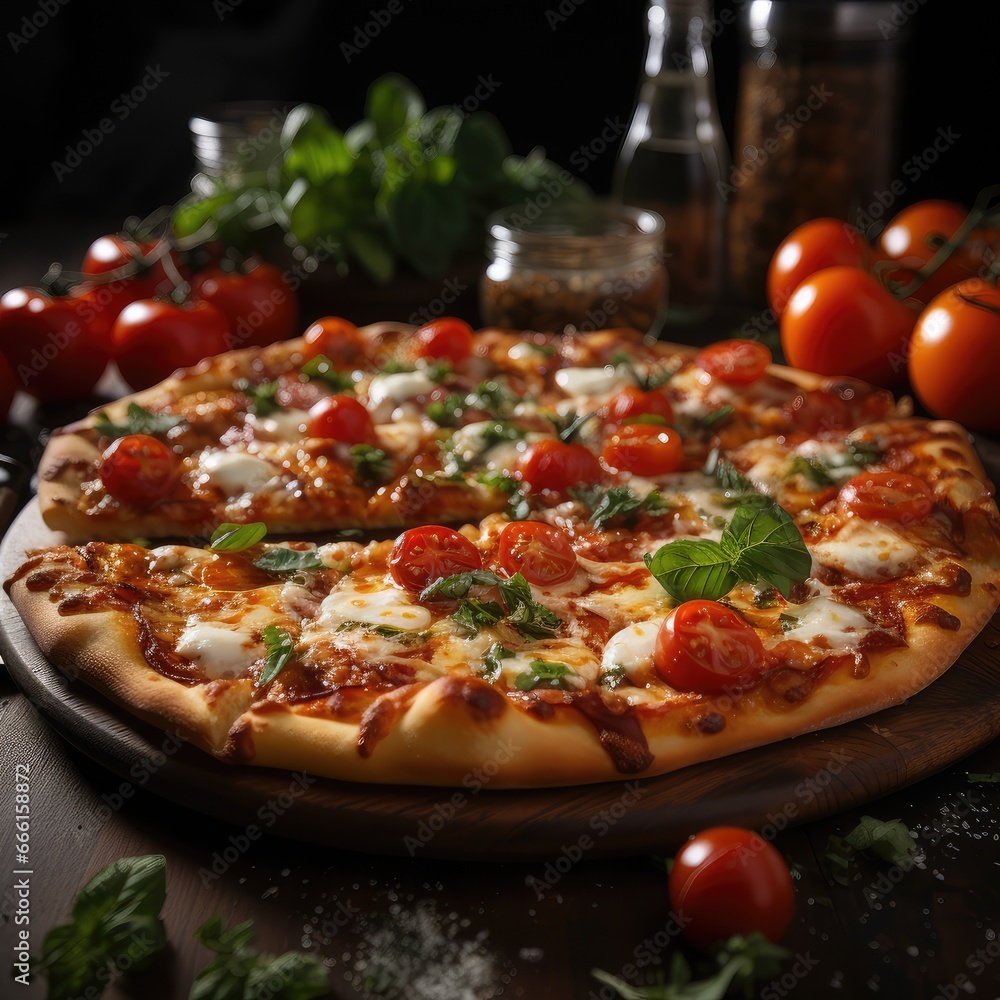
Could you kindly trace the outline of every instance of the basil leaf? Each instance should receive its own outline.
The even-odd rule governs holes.
[[[905,869],[912,867],[917,850],[916,845],[907,828],[899,819],[884,821],[865,815],[860,822],[844,839],[850,846],[859,851],[868,850],[883,860]]]
[[[266,551],[253,563],[256,567],[273,572],[288,572],[292,571],[322,569],[324,565],[316,549],[296,549],[284,547],[276,547]]]
[[[741,579],[733,568],[731,558],[722,548],[720,544],[710,539],[679,539],[662,545],[652,556],[647,554],[644,558],[646,565],[650,572],[674,599],[679,602],[700,598],[716,601],[730,592]]]
[[[280,384],[277,380],[258,384],[254,384],[241,377],[234,384],[234,388],[246,395],[249,400],[247,411],[258,416],[265,416],[276,411],[283,411],[286,409],[274,400]]]
[[[104,410],[98,413],[95,422],[95,430],[102,436],[114,438],[135,434],[159,435],[165,433],[185,420],[182,416],[162,413],[154,413],[133,402],[127,406],[126,422],[122,424],[114,424]]]
[[[489,571],[481,570],[475,570],[438,578],[427,586],[420,594],[418,599],[423,602],[441,598],[455,600],[465,598],[473,586],[477,585],[486,586],[492,586],[498,584],[500,579],[497,575]]]
[[[529,670],[518,674],[515,678],[515,686],[518,690],[525,691],[533,690],[539,687],[549,689],[567,689],[565,678],[572,672],[566,664],[560,662],[539,660],[532,660],[529,665]]]
[[[499,470],[488,470],[474,476],[475,480],[499,492],[510,494],[516,493],[520,485],[520,481],[506,473]]]
[[[427,404],[425,411],[427,416],[440,427],[454,427],[458,426],[461,416],[464,411],[465,398],[459,394],[450,393],[442,401],[433,401]]]
[[[375,624],[352,620],[343,622],[337,627],[336,632],[352,631],[359,628],[367,632],[383,638],[394,640],[404,645],[417,645],[426,641],[430,635],[429,631],[419,631],[409,630],[386,624]]]
[[[497,627],[502,623],[504,616],[504,609],[499,603],[492,601],[487,601],[476,598],[463,598],[460,606],[452,616],[453,620],[470,636],[475,636],[483,627]]]
[[[708,428],[712,427],[729,419],[736,410],[731,404],[726,404],[700,418],[700,422],[704,428]]]
[[[266,523],[256,522],[245,524],[226,523],[218,526],[213,533],[210,540],[209,548],[215,551],[230,551],[237,552],[250,548],[264,538],[267,533]]]
[[[41,958],[31,958],[31,969],[44,975],[48,981],[48,995],[52,997],[91,995],[99,996],[112,977],[114,964],[128,954],[131,969],[144,969],[165,945],[165,935],[160,913],[165,901],[165,858],[161,855],[122,858],[104,868],[81,889],[74,900],[70,922],[51,929],[44,938]]]
[[[852,464],[862,468],[874,464],[881,462],[884,456],[883,451],[872,444],[866,443],[848,441],[847,446],[851,459]]]
[[[507,620],[523,636],[531,638],[542,638],[552,635],[562,624],[562,620],[549,609],[534,600],[528,583],[520,573],[516,573],[508,580],[501,580],[498,585],[502,599],[507,609]]]
[[[483,669],[480,675],[490,683],[496,683],[502,674],[502,660],[513,657],[515,653],[499,642],[494,642],[484,655]]]
[[[266,656],[264,665],[257,683],[257,687],[263,687],[272,682],[292,659],[295,655],[294,642],[291,636],[286,630],[274,625],[268,625],[263,630],[262,635],[266,649]]]
[[[987,784],[1000,783],[1000,773],[995,772],[991,773],[968,773],[966,779],[968,783],[978,783]]]
[[[325,965],[319,955],[290,951],[276,957],[260,956],[248,974],[243,995],[244,1000],[311,1000],[329,995],[329,976]],[[274,993],[274,983],[281,983],[280,993]]]
[[[820,461],[797,454],[793,459],[791,466],[791,472],[802,476],[817,487],[827,487],[835,484],[827,469]]]
[[[750,506],[738,507],[722,535],[720,546],[731,559],[735,570],[743,580],[753,583],[760,577],[778,589],[788,599],[793,583],[805,581],[811,570],[812,560],[801,534],[789,515],[779,506],[773,503],[763,509]]]
[[[598,679],[598,684],[611,690],[615,689],[627,681],[627,675],[624,667],[618,664],[615,664],[602,671]]]
[[[325,382],[338,393],[344,393],[355,390],[355,383],[351,372],[338,371],[333,368],[333,364],[327,356],[321,354],[311,359],[301,366],[300,373],[308,380],[318,379]]]
[[[356,474],[363,483],[384,483],[392,476],[392,466],[386,452],[379,448],[363,443],[351,445],[350,454],[354,462]]]
[[[465,405],[471,408],[481,409],[497,420],[502,420],[510,416],[518,400],[507,386],[495,380],[491,380],[479,384],[474,391],[465,398]]]
[[[570,496],[584,503],[591,508],[591,514],[588,520],[597,530],[601,530],[606,523],[617,517],[624,517],[626,525],[634,521],[634,514],[639,511],[655,514],[667,510],[668,506],[658,490],[651,491],[645,498],[641,498],[629,488],[621,486],[613,486],[605,490],[600,487],[582,486],[569,489]]]

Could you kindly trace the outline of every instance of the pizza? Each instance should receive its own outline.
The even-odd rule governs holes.
[[[454,320],[415,328],[386,322],[363,328],[328,318],[294,341],[220,355],[53,434],[39,468],[39,509],[62,543],[32,551],[4,586],[44,654],[71,677],[83,680],[139,718],[180,734],[224,762],[301,770],[348,781],[456,786],[488,761],[497,765],[491,787],[546,787],[654,775],[865,716],[908,699],[945,672],[1000,605],[1000,520],[991,485],[966,432],[955,423],[913,417],[907,400],[851,379],[827,379],[775,365],[761,344],[731,340],[700,349],[646,340],[628,329],[559,335],[468,327]]]

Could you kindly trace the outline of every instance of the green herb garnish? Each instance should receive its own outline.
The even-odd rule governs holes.
[[[996,772],[992,773],[968,773],[966,779],[968,783],[985,784],[989,784],[1000,783],[1000,773]]]
[[[529,663],[529,670],[515,675],[515,687],[521,691],[529,691],[537,688],[554,689],[568,689],[567,677],[572,674],[571,669],[564,663],[554,661],[534,660]]]
[[[321,380],[328,384],[336,393],[344,393],[355,390],[355,383],[352,373],[335,370],[330,359],[324,355],[318,355],[302,365],[300,371],[307,381],[315,379]]]
[[[386,624],[376,624],[354,620],[350,620],[340,624],[335,631],[339,633],[359,629],[382,638],[394,640],[404,645],[417,645],[426,641],[430,637],[430,632],[426,630],[422,631],[409,630],[399,627]]]
[[[613,690],[627,681],[627,675],[624,667],[618,664],[615,664],[602,671],[598,679],[598,684],[609,689]]]
[[[711,428],[725,421],[733,415],[735,409],[731,404],[726,404],[700,418],[701,425],[706,428]]]
[[[442,427],[455,427],[459,424],[465,405],[465,397],[456,393],[450,393],[442,400],[428,403],[425,410],[426,414],[433,422]]]
[[[843,838],[832,834],[828,839],[826,850],[826,859],[831,862],[833,879],[843,885],[848,885],[849,875],[857,853],[867,851],[884,861],[906,870],[912,868],[917,859],[917,848],[906,826],[898,819],[884,821],[865,815],[854,829]]]
[[[520,481],[507,473],[500,470],[488,470],[475,475],[475,480],[499,492],[510,494],[516,493],[520,485]]]
[[[286,408],[277,403],[275,398],[280,383],[276,380],[255,385],[245,378],[240,378],[234,383],[234,387],[248,397],[249,401],[247,408],[248,412],[258,416],[265,416],[277,411],[284,411]]]
[[[607,488],[592,486],[580,486],[569,489],[571,496],[587,505],[591,510],[589,521],[597,530],[601,530],[605,524],[617,517],[623,518],[626,524],[631,523],[639,512],[657,514],[669,509],[660,492],[654,489],[643,498],[625,486],[614,486]]]
[[[53,928],[44,937],[41,959],[31,958],[31,971],[45,976],[48,982],[48,996],[53,998],[99,996],[112,978],[114,968],[120,966],[137,972],[145,969],[165,944],[165,934],[160,915],[166,897],[165,858],[161,855],[122,858],[104,868],[79,891],[73,903],[70,922]]]
[[[281,546],[277,546],[264,552],[254,563],[256,567],[273,572],[285,572],[322,569],[324,565],[316,549],[295,549]]]
[[[189,995],[189,1000],[262,1000],[266,997],[278,1000],[310,1000],[329,995],[328,970],[319,956],[290,951],[276,957],[260,953],[254,945],[255,931],[251,920],[224,930],[221,916],[212,916],[195,931],[196,940],[218,955],[197,974]]]
[[[291,636],[286,630],[274,625],[268,625],[263,629],[262,636],[265,644],[266,652],[264,667],[257,682],[257,686],[262,687],[272,682],[294,656],[294,642]]]
[[[871,444],[863,443],[858,443],[848,440],[847,446],[851,459],[852,464],[862,468],[874,464],[881,462],[884,456],[883,451]]]
[[[797,474],[802,476],[813,485],[820,488],[834,485],[834,479],[830,476],[827,465],[815,459],[796,454],[792,460],[791,469],[792,474]]]
[[[238,552],[248,549],[263,539],[267,533],[266,523],[256,522],[245,524],[227,523],[219,525],[211,535],[209,547],[215,551],[225,551]]]
[[[513,657],[515,653],[499,642],[494,642],[487,651],[484,658],[481,676],[490,683],[497,683],[502,673],[502,660]]]
[[[363,443],[351,445],[350,454],[354,462],[356,474],[363,483],[385,483],[392,475],[392,466],[386,452],[379,448]]]
[[[125,424],[116,424],[110,419],[105,411],[100,411],[95,418],[95,429],[101,436],[115,438],[136,434],[156,435],[163,434],[183,422],[184,418],[177,415],[154,413],[133,402],[128,404]]]

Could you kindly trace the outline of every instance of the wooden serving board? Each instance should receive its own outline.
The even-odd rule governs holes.
[[[652,778],[560,789],[514,791],[490,790],[486,773],[457,789],[361,785],[250,767],[229,766],[140,721],[81,683],[70,679],[45,659],[5,594],[0,601],[0,652],[18,686],[65,739],[102,765],[168,799],[235,824],[241,836],[249,827],[323,845],[391,855],[486,860],[545,860],[558,871],[578,858],[671,851],[694,830],[724,822],[759,828],[764,834],[860,805],[927,777],[1000,735],[1000,615],[994,617],[945,676],[906,703],[861,720]],[[5,580],[22,561],[25,549],[62,541],[44,526],[34,501],[19,515],[0,548],[0,566]]]

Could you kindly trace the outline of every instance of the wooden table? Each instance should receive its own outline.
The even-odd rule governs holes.
[[[0,674],[0,758],[5,787],[0,792],[0,954],[8,968],[17,930],[11,918],[18,904],[13,846],[13,779],[16,767],[27,765],[31,780],[30,923],[32,948],[37,951],[46,930],[67,918],[74,893],[100,868],[121,857],[161,852],[167,859],[166,926],[170,949],[142,980],[116,982],[105,997],[173,1000],[187,996],[191,981],[210,956],[191,936],[206,917],[218,913],[227,921],[255,920],[261,947],[273,952],[300,947],[320,954],[329,965],[332,995],[422,998],[549,997],[608,997],[588,972],[594,966],[638,980],[668,961],[676,945],[662,868],[649,855],[593,859],[570,844],[549,857],[527,862],[453,861],[368,855],[277,837],[262,823],[262,836],[251,840],[246,829],[173,804],[150,792],[142,772],[125,780],[74,749],[46,723],[7,675]],[[760,997],[854,997],[876,994],[893,998],[1000,997],[1000,784],[969,784],[967,774],[1000,772],[1000,741],[929,779],[860,808],[778,831],[773,841],[796,871],[797,911],[784,943],[794,955],[780,979],[758,985]],[[886,819],[900,817],[915,834],[923,860],[908,873],[863,857],[849,886],[833,884],[824,854],[828,836],[849,832],[866,812]],[[1,986],[0,997],[44,997],[43,983],[27,987]],[[15,430],[5,445],[29,458],[38,446]],[[987,640],[1000,645],[1000,620],[993,620]],[[960,732],[964,720],[958,711],[949,722]],[[36,415],[21,409],[20,422],[30,424]]]

